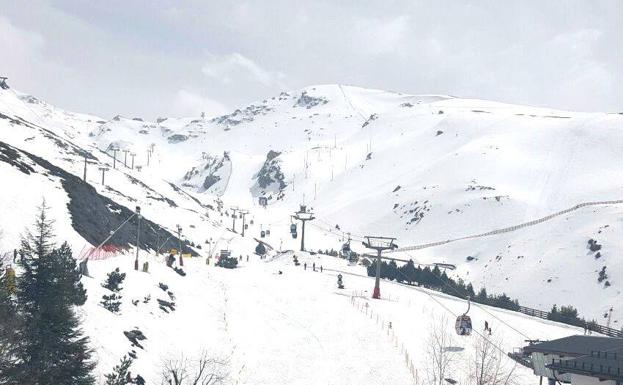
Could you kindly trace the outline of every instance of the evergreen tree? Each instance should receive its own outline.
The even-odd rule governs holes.
[[[105,385],[123,385],[127,384],[128,372],[133,360],[129,357],[125,356],[120,360],[120,363],[113,368],[113,372],[105,375],[106,380]]]
[[[216,266],[231,269],[236,268],[238,263],[238,259],[234,257],[222,257],[224,258],[220,258],[216,264]]]
[[[108,273],[106,281],[101,286],[115,292],[118,292],[122,290],[121,284],[124,280],[127,274],[123,273],[120,273],[120,269],[118,267],[110,273]]]
[[[398,268],[396,262],[392,259],[387,265],[387,273],[386,275],[389,280],[394,280],[397,278],[398,274]]]
[[[481,288],[481,289],[476,297],[476,302],[483,304],[487,304],[488,302],[488,295],[485,287]]]
[[[54,248],[52,223],[47,216],[47,208],[44,202],[40,209],[33,232],[28,232],[22,240],[20,265],[23,271],[17,283],[17,292],[18,306],[23,318],[19,332],[20,342],[17,353],[18,363],[8,371],[8,377],[19,385],[93,385],[94,380],[90,373],[94,366],[90,359],[91,353],[87,346],[89,340],[81,332],[78,318],[74,312],[73,306],[82,306],[86,300],[86,292],[80,281],[81,276],[70,248],[66,242],[58,248]]]
[[[120,296],[114,293],[113,293],[109,295],[104,295],[102,296],[102,300],[100,303],[103,307],[113,313],[118,313],[120,310],[122,296]]]
[[[466,291],[467,295],[471,298],[474,298],[475,296],[475,292],[472,284],[470,283],[468,283],[466,287]]]

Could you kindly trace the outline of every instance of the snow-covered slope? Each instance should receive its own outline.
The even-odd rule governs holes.
[[[265,240],[275,248],[296,249],[301,241],[290,237],[291,214],[303,203],[314,210],[316,218],[306,228],[307,249],[338,249],[350,232],[355,250],[364,251],[359,242],[366,234],[395,236],[402,250],[394,255],[421,263],[443,262],[457,265],[454,274],[490,292],[505,292],[525,305],[548,310],[554,303],[575,305],[583,316],[605,323],[602,315],[613,306],[612,325],[617,328],[623,320],[621,288],[620,204],[611,202],[564,211],[581,203],[623,200],[618,164],[623,160],[618,149],[623,143],[623,114],[578,113],[435,95],[411,95],[337,85],[321,85],[284,93],[218,117],[160,118],[155,122],[123,117],[108,119],[68,112],[11,89],[0,91],[0,176],[5,187],[0,193],[0,254],[11,251],[34,216],[37,205],[45,198],[57,223],[59,238],[70,241],[76,251],[86,251],[99,243],[139,205],[148,224],[142,249],[154,251],[181,224],[188,251],[206,257],[227,246],[242,255],[251,254],[261,230],[271,230]],[[175,277],[187,295],[180,296],[179,313],[160,324],[148,317],[166,317],[158,312],[136,314],[131,303],[123,306],[157,333],[192,316],[184,308],[207,302],[203,292],[216,294],[219,288],[203,272],[204,265],[196,262],[185,280]],[[89,329],[104,336],[128,327],[127,316],[105,325],[99,321],[99,284],[114,264],[132,270],[130,256],[94,263],[93,294],[86,315]],[[268,287],[268,278],[256,281],[236,278],[248,273],[270,275],[278,268],[265,263],[232,272],[214,271],[233,292],[248,290],[256,297],[285,291],[285,287]],[[137,278],[143,286],[128,283],[129,297],[149,292],[172,271],[155,264],[152,278]],[[230,207],[248,209],[246,238],[231,231]],[[563,211],[560,215],[499,234],[444,242],[536,220]],[[282,300],[290,307],[323,285],[323,279],[310,281],[305,290]],[[115,347],[102,359],[102,371],[111,366],[123,349]],[[195,314],[213,328],[220,322],[211,311],[204,309]],[[238,346],[236,342],[222,340],[228,333],[214,333],[213,345]],[[547,329],[537,320],[525,320],[535,335]],[[315,327],[303,313],[300,319],[275,321]],[[132,247],[129,233],[108,243]],[[155,365],[160,349],[138,365]],[[588,249],[589,238],[602,246],[598,254]],[[326,301],[336,303],[340,297],[327,288]],[[598,283],[598,273],[605,265],[608,278]],[[361,367],[380,364],[360,356]],[[280,278],[288,285],[296,285],[299,278]],[[269,199],[266,209],[257,203],[261,196]],[[87,155],[87,183],[81,182]],[[173,236],[163,249],[179,244]],[[244,355],[260,354],[247,345]],[[397,384],[408,374],[395,372]],[[433,247],[408,247],[438,242]],[[103,185],[101,167],[108,168]],[[319,344],[334,337],[323,334]],[[329,355],[323,365],[331,366]],[[243,317],[232,310],[231,317]],[[323,351],[339,349],[332,345]]]
[[[253,213],[265,227],[272,226],[287,245],[289,215],[303,202],[314,208],[318,218],[308,235],[310,248],[338,248],[341,237],[327,235],[337,224],[356,239],[368,234],[395,236],[403,247],[479,234],[537,219],[588,201],[609,201],[623,198],[623,192],[616,182],[620,178],[618,144],[623,141],[622,114],[570,112],[442,96],[416,96],[328,84],[282,94],[215,119],[192,119],[161,122],[150,134],[139,134],[138,126],[129,132],[126,126],[140,122],[109,122],[110,131],[96,131],[95,141],[103,151],[113,143],[124,142],[138,153],[144,153],[148,144],[155,142],[160,171],[171,180],[182,180],[188,171],[201,166],[203,153],[218,159],[227,151],[230,163],[222,170],[216,191],[225,202],[247,208],[257,207],[257,177],[272,150],[279,153],[279,171],[283,176],[282,191],[266,190],[270,209]],[[530,306],[548,308],[555,303],[575,304],[585,316],[598,318],[609,308],[621,304],[617,273],[620,267],[618,236],[620,205],[604,205],[575,210],[551,221],[502,235],[465,241],[406,253],[419,262],[446,262],[458,265],[457,273],[474,284],[499,292],[504,291]],[[586,248],[591,237],[603,245],[599,259]],[[610,288],[596,280],[603,265],[609,273]],[[204,191],[199,182],[191,185],[190,191]],[[171,145],[171,137],[186,138]],[[621,314],[612,314],[618,324]],[[476,257],[468,263],[467,256]]]

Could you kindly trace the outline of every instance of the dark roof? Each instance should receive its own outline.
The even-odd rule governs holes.
[[[546,367],[562,373],[574,373],[602,379],[623,380],[623,348],[604,351],[592,351],[590,354],[567,360],[556,360]]]
[[[576,356],[589,355],[593,351],[608,351],[616,349],[623,349],[623,339],[619,338],[579,335],[575,335],[527,346],[522,350],[527,354],[538,352],[571,356]]]

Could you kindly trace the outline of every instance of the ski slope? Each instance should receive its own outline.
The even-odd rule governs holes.
[[[336,258],[296,253],[302,266],[294,266],[291,252],[264,260],[253,254],[248,263],[245,256],[237,269],[231,270],[205,265],[204,259],[185,259],[186,277],[181,277],[161,263],[153,263],[150,274],[131,271],[132,255],[90,263],[91,278],[84,278],[90,298],[82,310],[85,321],[85,331],[90,335],[100,363],[97,370],[104,373],[115,364],[119,357],[131,350],[137,351],[138,358],[133,367],[133,373],[139,373],[150,383],[157,383],[162,363],[165,359],[197,356],[202,350],[228,359],[229,384],[359,384],[363,382],[375,384],[412,384],[416,381],[408,366],[413,364],[420,382],[425,381],[430,365],[425,343],[431,323],[446,317],[448,330],[453,336],[451,347],[456,360],[448,374],[448,378],[465,379],[469,374],[468,366],[476,336],[461,337],[454,335],[454,317],[444,307],[457,314],[467,310],[464,301],[432,291],[385,282],[381,284],[384,299],[379,301],[368,299],[374,280],[363,276],[365,269]],[[493,329],[493,336],[502,340],[499,348],[509,351],[526,343],[516,329],[534,339],[547,339],[582,333],[579,329],[494,308],[472,307],[470,313],[476,331],[482,331],[486,319]],[[97,302],[107,290],[99,287],[107,273],[117,267],[128,274],[121,292],[123,299],[121,315],[114,315],[101,307]],[[167,295],[157,287],[160,282],[167,284],[176,297],[176,310],[167,315],[154,303],[157,298],[168,299]],[[137,327],[148,337],[143,343],[144,349],[132,348],[122,332]],[[530,384],[538,381],[528,369],[517,366],[514,373],[517,383]],[[337,289],[335,272],[329,269],[343,270],[345,290]],[[148,295],[153,299],[147,304],[132,305],[133,298],[141,300]],[[312,263],[325,268],[322,273],[312,271]],[[513,361],[505,359],[506,365],[513,367]],[[387,325],[391,320],[393,328],[388,332]],[[405,351],[409,356],[409,364],[405,363]],[[156,256],[149,256],[150,261],[157,262]]]
[[[67,111],[12,89],[0,90],[0,174],[5,188],[0,191],[0,255],[9,259],[25,229],[31,224],[38,205],[45,199],[57,230],[57,241],[69,241],[78,257],[85,255],[140,206],[146,243],[140,245],[141,262],[150,257],[150,275],[132,271],[135,221],[107,243],[126,247],[125,255],[90,263],[93,279],[86,279],[90,299],[83,311],[86,332],[92,336],[100,374],[107,372],[130,347],[122,332],[139,326],[148,338],[133,369],[152,380],[157,377],[164,357],[208,351],[231,359],[228,367],[234,383],[332,383],[412,383],[416,367],[420,380],[425,372],[425,341],[433,318],[461,313],[465,304],[453,298],[393,284],[382,285],[388,301],[368,301],[364,291],[372,288],[368,277],[345,275],[347,289],[336,294],[334,272],[313,273],[292,267],[289,257],[266,261],[251,260],[232,272],[205,265],[205,259],[227,248],[235,255],[252,255],[261,231],[271,230],[263,240],[277,250],[298,250],[300,239],[290,238],[291,215],[303,204],[314,211],[316,219],[307,224],[305,241],[308,250],[339,249],[350,233],[354,250],[364,252],[360,240],[367,235],[395,236],[400,247],[395,256],[421,263],[444,262],[458,266],[452,274],[492,293],[506,293],[524,305],[547,310],[554,304],[576,306],[582,316],[605,324],[604,314],[612,307],[611,327],[620,328],[623,321],[620,287],[623,192],[621,185],[622,114],[570,112],[439,95],[411,95],[339,85],[320,85],[282,93],[219,117],[169,117],[152,122],[134,117],[103,118]],[[474,307],[476,326],[487,320],[502,338],[505,352],[522,345],[525,338],[550,338],[576,333],[575,329],[499,310],[489,310],[521,333]],[[121,317],[100,307],[104,274],[118,266],[128,274]],[[155,258],[157,246],[177,247],[176,228],[181,225],[185,251],[199,256],[187,262],[188,276],[181,278]],[[177,311],[164,314],[153,301],[161,295],[158,282],[166,282],[176,294]],[[241,237],[241,218],[232,232],[232,208],[248,209],[246,237]],[[364,313],[365,308],[392,325],[400,345]],[[344,267],[341,260],[316,260],[327,267],[363,275],[362,267]],[[457,357],[466,362],[472,342],[459,338]],[[130,302],[152,294],[151,302],[135,306]],[[589,238],[601,245],[599,254],[588,249]],[[608,285],[596,279],[605,265]],[[520,367],[522,383],[530,383],[530,376]],[[268,207],[260,207],[258,197],[268,196]],[[465,368],[456,367],[456,379],[465,375]],[[104,184],[100,168],[106,168]]]

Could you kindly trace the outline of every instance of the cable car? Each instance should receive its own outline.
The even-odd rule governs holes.
[[[248,229],[249,225],[247,224],[245,224],[244,227],[245,230]]]
[[[290,225],[290,232],[293,234],[297,232],[297,225],[293,223],[293,224]]]
[[[266,236],[270,236],[270,229],[267,229],[265,232]]]
[[[251,226],[252,225],[254,224],[254,220],[252,218],[250,221]]]
[[[467,311],[463,314],[457,317],[455,327],[457,334],[463,336],[467,336],[471,335],[472,329],[472,324],[471,317],[467,315],[471,306],[470,299],[468,296],[468,307]]]
[[[291,233],[293,239],[296,239],[298,234],[297,234],[296,230],[295,232]]]
[[[351,251],[350,244],[349,242],[342,244],[342,254],[346,257],[348,257]]]
[[[261,238],[265,238],[266,234],[266,233],[263,229],[260,234]]]

